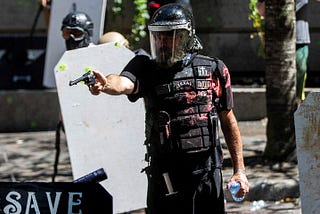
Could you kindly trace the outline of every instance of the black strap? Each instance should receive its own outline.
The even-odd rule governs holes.
[[[52,182],[55,182],[55,177],[57,176],[58,172],[58,168],[60,152],[60,141],[61,143],[60,134],[61,129],[64,133],[65,132],[64,127],[64,125],[62,120],[59,120],[58,124],[57,122],[56,133],[56,137],[55,146],[56,152],[54,166],[54,172],[52,176]]]

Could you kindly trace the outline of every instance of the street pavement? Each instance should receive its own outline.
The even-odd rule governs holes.
[[[227,213],[291,213],[298,214],[302,213],[300,204],[298,168],[296,164],[287,162],[280,164],[269,165],[263,160],[262,155],[266,142],[266,125],[267,121],[265,119],[257,121],[240,121],[239,126],[241,133],[244,146],[244,155],[246,166],[246,170],[250,185],[250,192],[244,201],[240,203],[236,203],[232,201],[230,194],[226,191],[226,199]],[[0,133],[0,182],[13,182],[36,181],[52,182],[54,171],[54,165],[56,154],[56,131],[41,131],[37,132]],[[58,172],[54,179],[55,182],[68,182],[73,180],[72,172],[65,135],[61,133],[60,151],[58,168]],[[232,170],[231,162],[229,154],[222,137],[225,158],[224,165],[223,174],[225,185],[231,176]]]

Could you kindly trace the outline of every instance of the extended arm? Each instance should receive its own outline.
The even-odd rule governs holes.
[[[98,95],[102,92],[111,95],[132,94],[134,89],[134,84],[129,78],[116,74],[112,74],[105,76],[100,72],[98,71],[93,71],[96,77],[96,83],[92,86],[89,87],[90,91],[93,95]]]
[[[240,132],[238,126],[237,121],[232,110],[228,111],[223,111],[219,113],[220,123],[221,121],[221,127],[231,156],[234,172],[233,177],[229,180],[228,185],[228,189],[232,181],[240,181],[241,185],[240,195],[241,194],[247,194],[249,191],[249,184],[247,178],[245,174],[245,169],[243,155],[243,151],[242,153],[243,147]]]
[[[50,3],[50,0],[40,0],[41,5],[44,7],[48,6],[47,5],[47,3]]]

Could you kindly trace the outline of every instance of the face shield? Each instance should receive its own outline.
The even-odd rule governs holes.
[[[168,26],[162,26],[163,28],[156,26],[149,26],[150,36],[150,43],[151,55],[153,59],[155,59],[156,63],[162,67],[170,67],[177,62],[182,60],[187,52],[187,48],[190,36],[190,32],[184,28],[178,29],[168,29]]]

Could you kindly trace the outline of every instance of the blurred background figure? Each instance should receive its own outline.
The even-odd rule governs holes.
[[[297,102],[298,106],[305,98],[305,87],[307,75],[307,66],[309,53],[310,35],[309,31],[308,14],[308,0],[296,0],[296,61],[297,77],[296,92],[297,98]]]
[[[129,48],[129,43],[127,39],[121,34],[119,32],[111,31],[106,33],[101,36],[98,43],[101,44],[109,43],[113,43],[117,46],[124,46],[128,48]]]
[[[297,106],[305,99],[305,87],[307,76],[307,66],[309,53],[310,37],[308,18],[308,0],[296,0],[296,30],[296,68],[297,72],[296,77],[296,94]],[[258,11],[261,16],[265,17],[265,0],[258,0],[256,7],[257,7]]]
[[[43,9],[45,21],[47,28],[48,30],[50,19],[50,9],[52,2],[52,0],[40,0],[40,4],[41,4]]]
[[[86,13],[82,12],[75,11],[68,14],[63,20],[61,29],[63,38],[64,38],[67,51],[68,50],[76,49],[78,48],[87,47],[94,44],[92,43],[93,29],[94,25],[92,20]]]
[[[150,57],[150,55],[148,52],[141,48],[133,50],[132,49],[132,47],[130,47],[130,43],[129,42],[121,33],[113,31],[111,31],[102,35],[99,40],[98,44],[114,43],[115,46],[119,46],[119,47],[123,46],[129,49],[131,49],[135,54],[136,55],[144,55]]]

